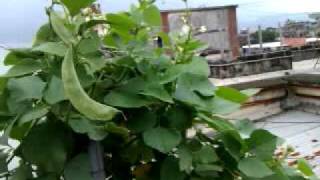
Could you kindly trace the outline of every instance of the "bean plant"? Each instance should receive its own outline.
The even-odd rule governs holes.
[[[140,0],[126,12],[102,14],[94,4],[96,0],[54,0],[46,10],[49,22],[41,26],[35,37],[31,47],[20,49],[9,49],[10,53],[4,58],[4,64],[10,67],[7,73],[0,78],[0,127],[2,131],[0,158],[0,177],[12,180],[93,180],[99,179],[126,180],[232,180],[236,179],[257,180],[294,180],[317,179],[305,160],[299,160],[296,167],[289,167],[285,162],[286,152],[280,157],[273,154],[280,143],[280,139],[266,130],[255,129],[249,121],[240,121],[232,124],[224,118],[226,114],[234,111],[247,100],[252,91],[239,91],[225,87],[215,87],[208,78],[210,72],[206,60],[196,55],[203,44],[192,37],[195,29],[188,19],[189,11],[181,16],[184,25],[181,32],[167,34],[163,31],[160,12],[152,0]],[[124,3],[119,0],[112,3]]]

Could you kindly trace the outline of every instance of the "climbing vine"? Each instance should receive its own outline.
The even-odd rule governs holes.
[[[309,166],[301,159],[296,168],[287,166],[284,161],[286,153],[280,158],[273,155],[279,143],[279,138],[265,130],[255,129],[249,121],[243,121],[233,124],[224,119],[224,115],[237,109],[248,98],[250,91],[239,92],[230,88],[213,86],[208,78],[209,70],[206,60],[196,55],[198,49],[204,45],[192,37],[193,26],[188,22],[188,13],[181,19],[184,23],[183,31],[173,34],[167,34],[162,31],[161,18],[158,8],[149,0],[139,0],[138,5],[132,7],[126,12],[102,14],[94,7],[93,0],[53,0],[52,5],[47,8],[48,22],[40,28],[35,37],[32,47],[23,49],[12,49],[3,61],[11,69],[0,78],[0,125],[2,132],[0,158],[0,175],[5,178],[15,180],[27,180],[31,179],[44,180],[83,180],[98,179],[95,175],[99,174],[102,179],[127,180],[131,179],[146,180],[202,180],[223,179],[228,180],[239,179],[262,180],[289,179],[299,180],[316,178]],[[93,143],[101,153],[89,153]],[[209,134],[204,128],[210,129]]]

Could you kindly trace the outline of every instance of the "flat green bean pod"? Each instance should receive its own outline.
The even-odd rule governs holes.
[[[62,78],[64,86],[65,95],[69,99],[71,103],[77,110],[88,118],[94,120],[104,121],[108,121],[112,119],[119,111],[114,108],[100,103],[90,98],[84,90],[81,85],[77,75],[74,63],[73,54],[73,49],[74,48],[70,47],[65,56],[62,66]]]

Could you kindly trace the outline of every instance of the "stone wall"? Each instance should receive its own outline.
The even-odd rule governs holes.
[[[292,56],[283,56],[279,57],[271,58],[256,60],[250,60],[241,62],[237,62],[225,64],[214,64],[216,65],[209,64],[211,73],[211,78],[216,78],[220,79],[237,77],[258,74],[283,70],[287,70],[292,69],[292,60],[293,60]]]

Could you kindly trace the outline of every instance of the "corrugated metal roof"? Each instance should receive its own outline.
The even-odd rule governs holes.
[[[300,111],[292,110],[271,117],[262,122],[257,123],[257,127],[263,128],[270,131],[276,135],[286,140],[286,143],[294,148],[295,152],[288,158],[288,162],[292,163],[296,161],[297,159],[304,158],[308,160],[312,166],[316,174],[320,176],[320,116],[318,115]]]

